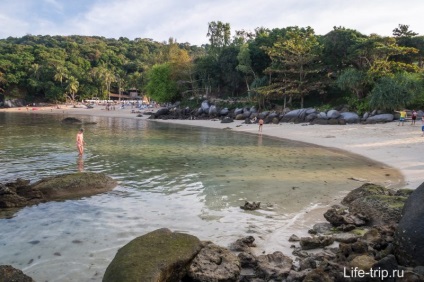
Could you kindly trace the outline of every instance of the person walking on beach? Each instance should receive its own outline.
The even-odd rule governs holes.
[[[403,127],[405,121],[407,117],[407,114],[405,109],[400,111],[394,111],[400,113],[400,116],[398,126],[399,126],[401,122]]]
[[[422,138],[424,135],[424,114],[422,117]]]
[[[83,131],[85,131],[81,128],[78,132],[76,138],[76,143],[79,154],[79,156],[82,156],[84,151],[84,147],[85,141],[84,143]]]
[[[258,122],[259,126],[259,130],[257,131],[262,132],[262,130],[264,122],[262,118],[260,118]]]
[[[411,125],[415,125],[417,116],[417,112],[414,110],[412,110],[411,121]]]

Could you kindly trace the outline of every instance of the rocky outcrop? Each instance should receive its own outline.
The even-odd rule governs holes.
[[[258,202],[253,202],[251,203],[247,201],[244,202],[246,203],[242,206],[240,206],[241,209],[248,210],[253,210],[260,209],[260,204],[262,203]]]
[[[68,118],[64,118],[62,121],[62,123],[67,124],[82,124],[82,121],[76,118],[72,117],[66,117]]]
[[[30,277],[24,274],[21,270],[17,269],[16,269],[10,265],[0,265],[0,281],[5,282],[34,282],[34,280]]]
[[[108,176],[102,173],[86,172],[81,172],[75,173],[66,174],[45,178],[31,185],[31,189],[39,190],[47,201],[54,200],[59,200],[75,198],[94,195],[112,190],[118,184],[115,180]]]
[[[423,203],[424,195],[424,182],[410,195],[406,202],[402,213],[402,217],[400,221],[394,237],[395,254],[400,264],[417,266],[418,265],[424,265],[424,207]]]
[[[207,242],[193,260],[190,265],[187,276],[193,281],[206,281],[227,282],[238,281],[241,269],[240,262],[236,255],[225,248],[216,245],[210,242]]]
[[[14,182],[4,184],[0,184],[0,209],[12,209],[21,208],[26,206],[48,201],[70,199],[93,195],[112,190],[117,184],[117,182],[103,173],[80,172],[61,175],[45,178],[33,184],[28,180],[18,179]]]
[[[289,239],[293,244],[295,260],[279,251],[268,254],[254,255],[255,238],[251,236],[239,239],[230,245],[228,250],[208,242],[200,244],[198,253],[190,248],[185,255],[178,255],[179,249],[174,250],[171,246],[175,243],[165,235],[156,241],[150,240],[145,241],[142,249],[136,246],[129,250],[125,247],[120,250],[114,260],[118,257],[121,262],[113,267],[109,266],[104,281],[181,281],[209,282],[214,281],[253,281],[257,282],[274,281],[381,281],[368,275],[361,280],[355,280],[355,271],[369,272],[371,269],[383,271],[395,275],[404,275],[402,280],[394,279],[386,281],[424,281],[424,267],[419,260],[412,265],[411,255],[420,258],[424,252],[420,249],[410,252],[416,247],[421,248],[422,237],[417,238],[418,242],[407,240],[399,247],[407,249],[408,254],[398,253],[394,256],[395,243],[394,236],[397,222],[375,226],[362,226],[364,222],[359,214],[352,213],[348,207],[340,206],[331,207],[327,216],[337,226],[326,223],[315,224],[309,231],[314,236],[298,238],[295,234]],[[343,201],[348,206],[360,199],[377,196],[396,197],[405,197],[410,195],[410,191],[404,190],[394,191],[368,183],[348,194]],[[141,269],[145,271],[148,265],[148,273],[155,273],[137,280],[135,276],[123,276],[129,273],[135,273]],[[424,196],[420,194],[415,194],[416,203],[409,206],[412,210],[422,211],[421,207],[416,206]],[[124,273],[113,280],[107,280],[116,273]],[[175,256],[186,259],[173,264]],[[421,222],[424,215],[418,212],[416,216]],[[420,223],[417,224],[419,235],[423,234]],[[136,253],[132,256],[124,256],[119,253]],[[348,232],[342,231],[348,227],[354,227],[352,231]],[[188,253],[193,254],[193,260],[187,259]],[[404,264],[399,255],[407,259]],[[237,257],[229,251],[238,252]],[[197,245],[198,240],[194,240],[192,244]],[[420,193],[424,193],[424,188],[420,188]],[[174,234],[168,230],[162,232]],[[334,240],[340,243],[333,245]],[[312,249],[311,254],[306,251]],[[362,227],[357,228],[358,224]]]
[[[406,201],[405,191],[395,192],[381,186],[369,183],[367,183],[352,191],[343,199],[342,204],[346,205],[349,208],[349,212],[355,214],[360,218],[366,221],[368,225],[381,225],[394,223],[400,221],[403,206]]]
[[[312,237],[304,237],[300,238],[300,245],[302,249],[303,250],[307,250],[319,248],[323,248],[327,246],[332,244],[334,242],[334,238],[330,236],[316,236]]]
[[[114,258],[107,268],[103,278],[103,282],[131,282],[135,281],[152,282],[178,281],[186,275],[190,263],[199,252],[202,246],[200,240],[194,236],[182,233],[172,232],[168,229],[158,229],[133,240],[118,250]]]

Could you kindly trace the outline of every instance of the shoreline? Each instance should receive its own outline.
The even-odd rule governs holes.
[[[421,135],[421,125],[417,123],[413,127],[408,122],[403,126],[397,126],[397,122],[389,122],[391,123],[377,124],[321,125],[298,124],[288,123],[264,125],[262,135],[276,138],[292,140],[344,151],[358,155],[397,169],[404,176],[402,188],[416,189],[422,182],[421,173],[424,168],[424,162],[420,157],[420,148],[424,143],[424,139]],[[68,116],[74,115],[101,116],[124,118],[141,119],[147,120],[151,116],[142,113],[155,111],[155,109],[140,111],[144,116],[138,118],[136,113],[131,113],[131,108],[106,111],[101,105],[91,109],[75,108],[71,106],[61,106],[60,109],[45,107],[27,111],[25,107],[4,109],[0,109],[0,112],[14,112],[63,115]],[[257,124],[245,124],[240,119],[230,123],[222,123],[218,120],[164,120],[156,119],[147,121],[220,129],[227,129],[237,132],[259,134]]]

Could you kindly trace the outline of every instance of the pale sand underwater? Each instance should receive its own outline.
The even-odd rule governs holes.
[[[424,168],[424,161],[421,155],[424,145],[424,139],[421,135],[421,123],[417,122],[413,127],[408,121],[404,126],[398,126],[396,121],[382,124],[320,125],[298,124],[289,123],[276,124],[264,124],[262,135],[304,142],[326,147],[340,149],[363,156],[400,170],[405,179],[405,187],[415,189],[423,182],[421,175]],[[137,117],[137,113],[132,113],[130,108],[107,111],[100,105],[92,109],[76,108],[69,106],[62,106],[60,110],[48,107],[38,108],[35,112],[30,109],[33,113],[54,114],[63,114],[64,116],[81,115],[104,116],[141,119],[148,119],[149,115],[144,114],[143,117]],[[259,134],[257,124],[244,124],[242,120],[231,123],[222,123],[218,120],[155,120],[153,121],[193,126],[199,126],[213,128],[224,129],[255,134]],[[0,109],[0,111],[19,112],[27,111],[25,108],[14,108],[10,109]]]
[[[424,144],[424,137],[421,137],[421,124],[411,126],[408,122],[403,126],[397,126],[396,122],[391,123],[370,125],[355,124],[349,125],[316,125],[283,123],[278,125],[270,124],[264,124],[262,135],[299,141],[335,149],[339,149],[365,157],[396,169],[400,171],[399,178],[391,183],[386,183],[388,187],[394,186],[398,188],[403,187],[415,189],[422,183],[420,173],[424,167],[424,163],[421,159],[420,149]],[[292,218],[291,224],[273,228],[280,229],[272,233],[272,237],[280,237],[279,241],[287,242],[279,247],[284,247],[282,251],[287,254],[291,253],[287,240],[290,235],[294,233],[300,236],[307,236],[307,229],[312,227],[312,223],[325,221],[322,215],[330,205],[340,202],[341,198],[332,198],[322,205],[305,207],[303,211]],[[80,116],[84,115],[139,119],[148,119],[149,115],[145,114],[141,117],[137,117],[137,113],[133,113],[130,108],[106,111],[103,106],[97,106],[93,109],[79,108],[74,108],[70,106],[63,106],[59,109],[48,107],[34,109],[28,109],[32,113],[64,115],[62,117]],[[253,134],[259,134],[257,124],[244,124],[242,120],[231,123],[222,123],[218,120],[152,120],[152,122],[161,122],[191,126],[198,126],[228,130]],[[266,242],[276,238],[263,238],[263,245],[257,246],[262,250],[269,252],[276,251],[275,246],[267,246]],[[27,108],[0,109],[0,111],[13,112],[26,112]],[[374,179],[362,179],[367,182]],[[358,181],[358,187],[364,183]],[[357,175],[359,181],[361,176]]]

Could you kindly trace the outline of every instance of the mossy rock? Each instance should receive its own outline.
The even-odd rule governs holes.
[[[33,184],[31,188],[37,189],[41,191],[46,201],[55,200],[59,200],[83,197],[85,196],[89,196],[109,191],[116,187],[117,183],[114,179],[102,173],[86,172],[74,173],[66,174],[45,178]]]
[[[371,183],[365,183],[360,187],[355,189],[348,193],[348,195],[342,200],[342,204],[344,205],[348,205],[355,200],[359,198],[361,198],[372,195],[389,195],[389,190],[386,188],[382,186]]]
[[[119,250],[110,264],[107,268],[103,278],[103,282],[163,282],[178,281],[187,274],[189,264],[201,249],[201,242],[197,237],[187,234],[172,232],[168,229],[159,229],[134,239]]]
[[[351,191],[343,200],[342,204],[346,205],[351,213],[359,213],[365,216],[369,220],[368,225],[398,223],[401,217],[403,207],[409,194],[413,191],[406,189],[395,191],[386,188],[382,186],[370,183],[366,183],[360,187]]]

